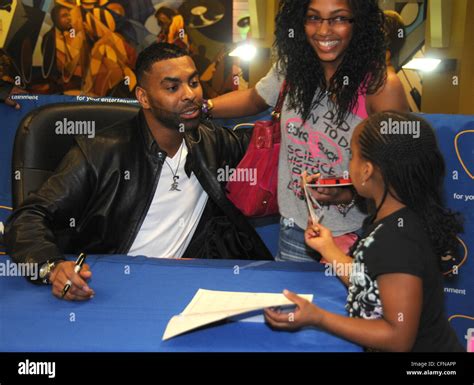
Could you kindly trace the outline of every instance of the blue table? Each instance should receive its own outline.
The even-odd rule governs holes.
[[[165,342],[161,339],[167,323],[172,316],[181,312],[199,288],[214,290],[271,292],[280,292],[285,288],[301,293],[314,294],[316,303],[326,309],[343,315],[347,290],[337,278],[325,276],[323,266],[315,263],[282,263],[258,261],[182,260],[161,260],[142,257],[114,256],[89,256],[88,261],[94,274],[90,283],[97,295],[88,302],[68,302],[59,300],[52,296],[50,287],[32,285],[22,277],[0,277],[0,350],[6,352],[21,351],[44,352],[120,351],[126,352],[271,352],[361,351],[360,347],[317,329],[308,329],[294,333],[273,331],[263,323],[233,322],[221,323],[180,336]],[[7,257],[0,256],[0,263],[7,263]]]

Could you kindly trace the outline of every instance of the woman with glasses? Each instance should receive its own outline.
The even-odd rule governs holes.
[[[287,91],[281,118],[282,139],[279,166],[278,196],[280,213],[282,217],[277,260],[294,261],[311,261],[320,259],[321,255],[306,246],[304,240],[304,229],[307,223],[308,209],[300,183],[300,177],[304,172],[317,178],[334,178],[347,176],[350,153],[350,142],[354,128],[370,114],[387,110],[408,111],[409,107],[401,82],[395,74],[387,74],[383,26],[384,18],[376,0],[281,0],[276,20],[275,45],[277,61],[268,74],[252,89],[223,95],[207,103],[215,118],[236,117],[257,114],[276,104],[282,85],[286,83]],[[359,230],[365,217],[356,204],[356,194],[352,187],[311,188],[311,193],[317,201],[323,205],[321,224],[331,229],[338,245],[344,250],[348,250],[358,237],[354,233]]]

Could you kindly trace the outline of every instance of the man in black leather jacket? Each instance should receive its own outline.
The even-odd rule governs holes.
[[[271,255],[253,228],[225,196],[224,182],[217,182],[217,172],[224,167],[235,167],[244,155],[252,131],[245,130],[238,134],[201,119],[202,91],[194,63],[184,50],[172,45],[161,43],[150,46],[139,55],[136,72],[138,81],[136,96],[142,107],[137,116],[129,121],[122,121],[97,133],[95,138],[76,137],[76,143],[64,158],[53,175],[14,212],[7,222],[5,238],[9,253],[15,262],[37,263],[41,267],[40,276],[44,283],[52,282],[52,293],[59,298],[66,281],[72,281],[72,287],[64,298],[70,300],[87,300],[95,294],[86,282],[92,274],[86,264],[79,274],[74,273],[74,262],[64,261],[64,254],[82,252],[100,254],[127,254],[136,255],[145,250],[153,253],[158,248],[157,257],[165,257],[255,259],[272,259]],[[184,207],[183,223],[177,223],[177,212]],[[163,239],[170,240],[169,245],[163,245]]]

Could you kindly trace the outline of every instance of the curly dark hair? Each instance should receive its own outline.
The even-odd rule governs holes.
[[[380,169],[385,186],[383,199],[376,212],[381,208],[388,194],[390,194],[411,209],[422,219],[436,255],[440,257],[440,265],[444,256],[451,254],[457,254],[459,243],[456,235],[463,232],[462,218],[458,213],[454,213],[443,205],[443,182],[446,170],[444,159],[440,151],[434,131],[426,120],[413,114],[388,111],[371,115],[365,122],[358,140],[363,158],[369,160]],[[387,126],[394,122],[399,122],[400,127],[418,126],[417,138],[408,133],[387,133],[382,131],[383,123]]]
[[[284,74],[289,87],[288,94],[290,108],[295,109],[306,121],[312,109],[324,98],[326,91],[334,98],[335,116],[334,122],[339,125],[345,120],[357,104],[359,88],[370,94],[375,93],[384,83],[386,76],[386,46],[383,29],[384,21],[384,16],[376,0],[347,0],[354,16],[353,29],[353,36],[340,65],[329,84],[326,84],[323,68],[319,59],[307,39],[305,31],[305,19],[310,0],[280,0],[279,12],[276,18],[275,42],[274,47],[276,52],[278,69]],[[289,30],[294,30],[294,37],[289,37]],[[350,81],[347,86],[344,82],[346,75]]]

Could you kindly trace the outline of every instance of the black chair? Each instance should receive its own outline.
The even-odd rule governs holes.
[[[57,122],[72,121],[84,121],[95,122],[95,133],[121,120],[131,119],[139,110],[139,106],[135,104],[111,103],[61,103],[48,105],[31,112],[22,120],[17,130],[14,144],[12,164],[12,194],[13,210],[21,205],[30,192],[37,191],[41,186],[52,174],[72,145],[75,134],[56,134]]]

